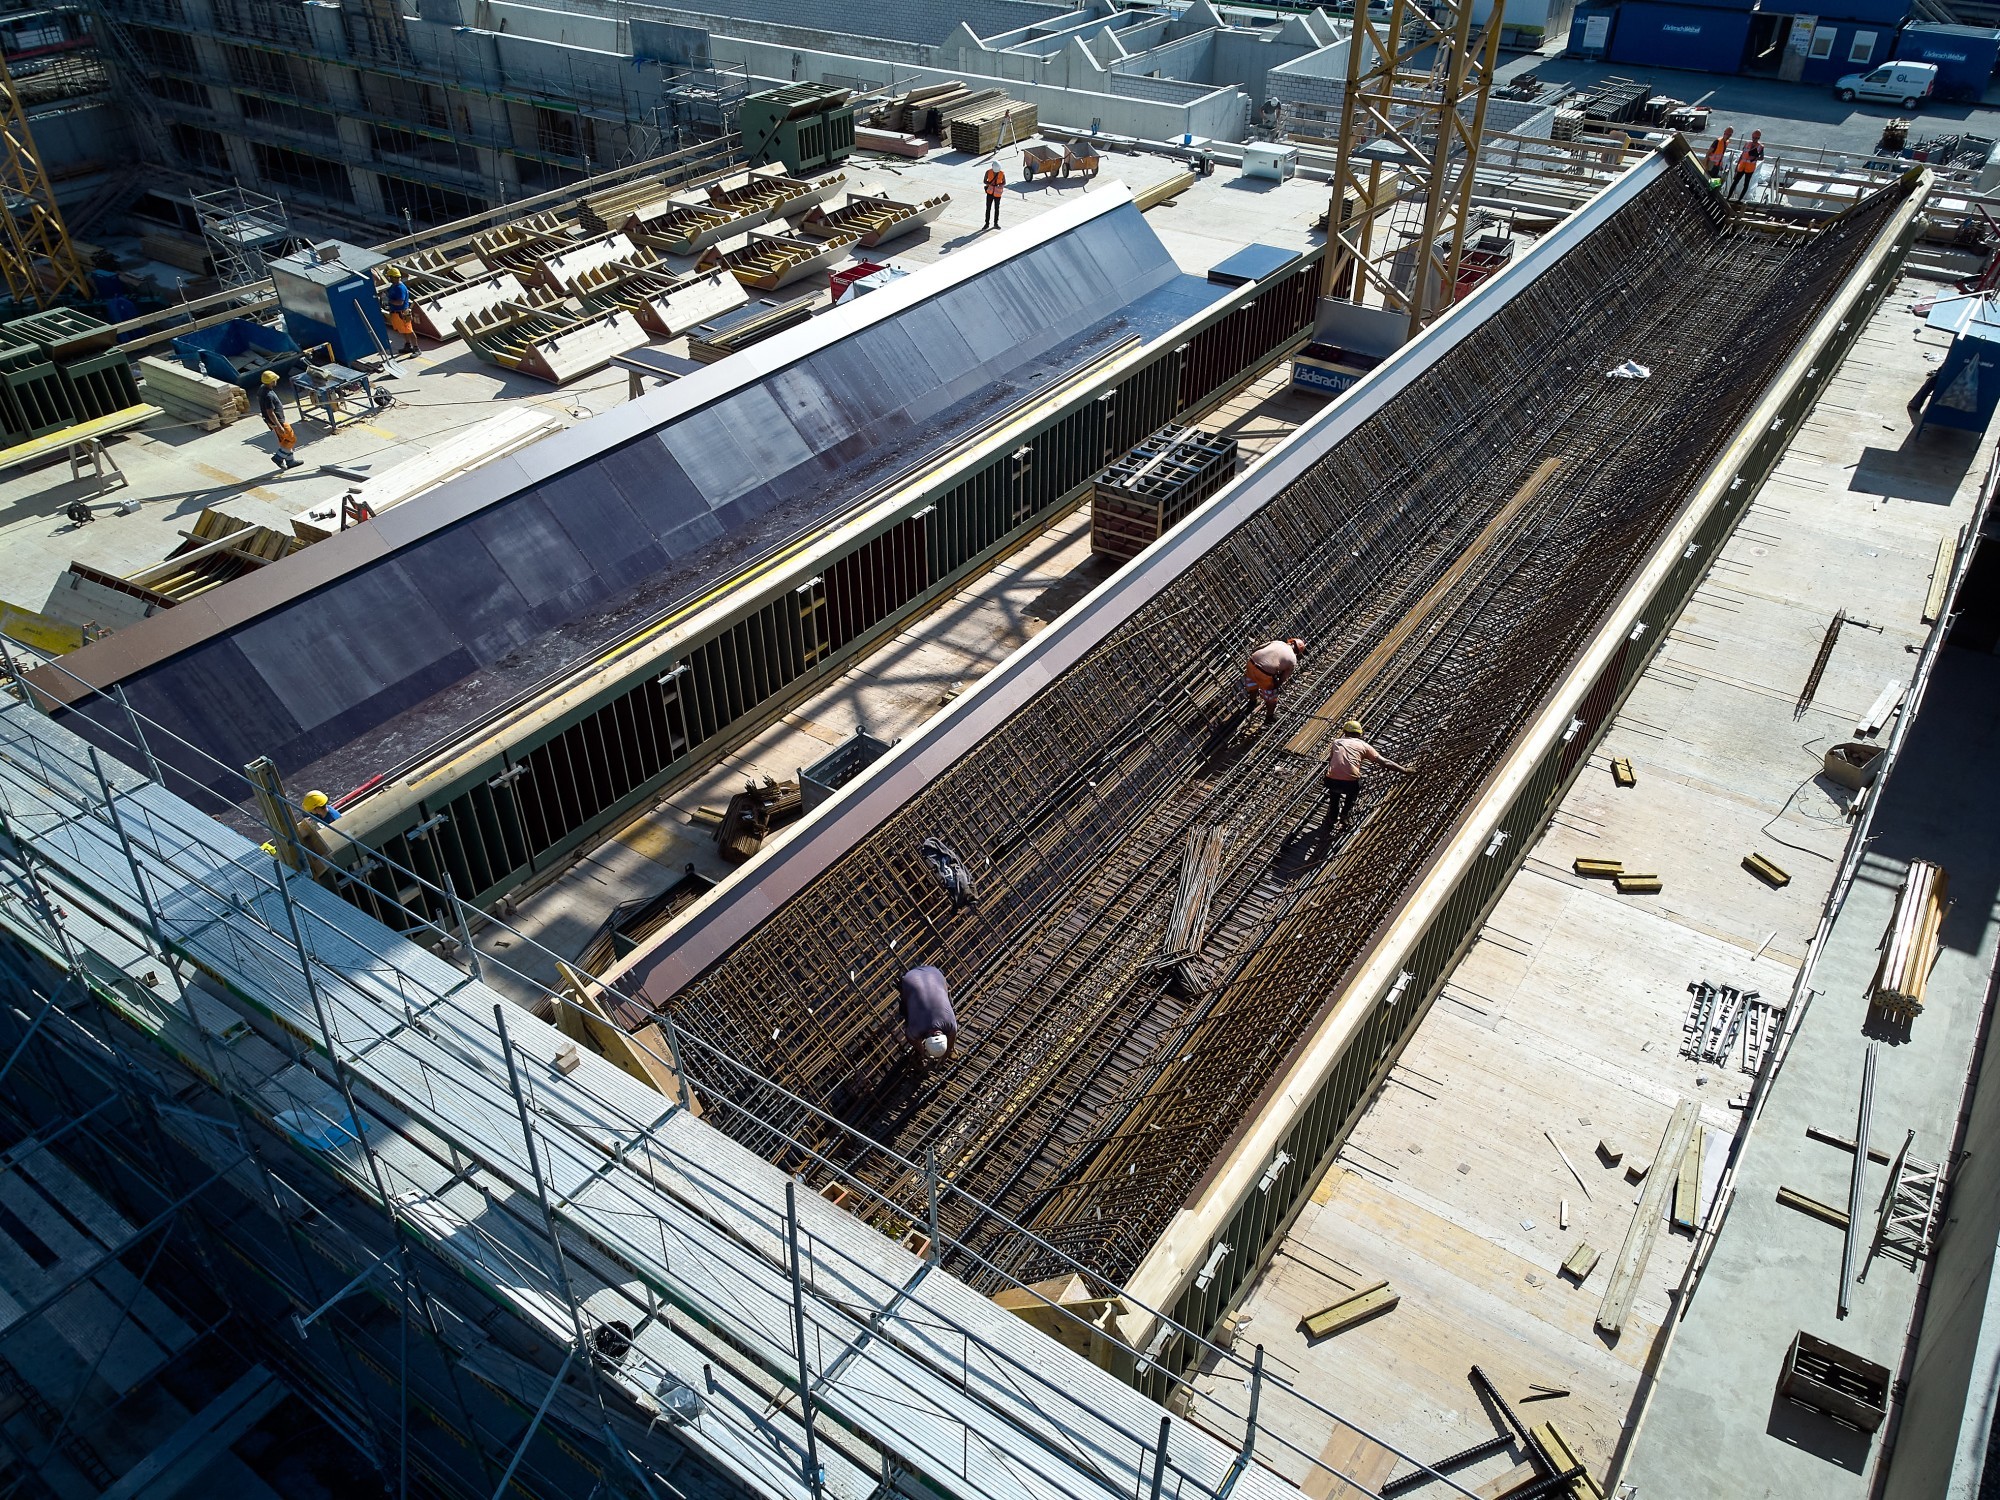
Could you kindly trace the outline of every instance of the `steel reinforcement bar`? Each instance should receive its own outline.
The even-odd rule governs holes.
[[[1656,162],[1473,329],[1358,425],[1314,423],[1280,462],[1235,489],[1262,502],[1004,716],[988,711],[983,733],[848,845],[830,850],[802,891],[733,944],[716,935],[632,966],[629,988],[738,1060],[710,1119],[781,1158],[805,1140],[917,1213],[921,1187],[903,1167],[877,1180],[871,1153],[803,1107],[816,1104],[907,1163],[933,1151],[945,1176],[999,1215],[949,1226],[983,1260],[1023,1279],[1058,1268],[1051,1245],[1114,1282],[1140,1271],[1294,1055],[1326,1018],[1645,563],[1855,265],[1904,214],[1909,182],[1811,234],[1736,219],[1683,163]],[[1318,816],[1318,725],[1355,711],[1390,753],[1423,765],[1342,840]],[[962,1003],[965,1051],[950,1069],[919,1075],[899,1063],[884,1021],[899,969],[925,960],[944,966]],[[1187,830],[1208,824],[1229,830],[1215,925],[1190,983],[1172,984],[1155,963]],[[1435,976],[1417,973],[1348,1050],[1324,1139],[1268,1155],[1264,1168],[1317,1162],[1372,1074],[1422,1010]],[[1245,642],[1292,632],[1315,644],[1274,730],[1249,738],[1228,717]],[[1244,1245],[1230,1276],[1206,1278],[1201,1296],[1219,1307],[1310,1177],[1304,1170],[1210,1242]],[[942,835],[979,868],[980,902],[956,913],[917,857],[919,844]],[[1498,830],[1485,869],[1507,871],[1545,807],[1524,826]],[[1745,295],[1689,304],[1680,289],[1727,280]],[[1590,743],[1578,733],[1552,762],[1567,777]],[[1606,375],[1627,358],[1650,366],[1650,380]],[[1207,1326],[1206,1307],[1183,1307],[1183,1324]]]

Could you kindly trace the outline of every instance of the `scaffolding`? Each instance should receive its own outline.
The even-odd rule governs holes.
[[[236,183],[229,188],[194,195],[192,199],[216,277],[223,290],[268,281],[270,260],[287,253],[293,234],[283,202],[275,197],[251,191]]]
[[[394,933],[330,890],[349,878],[320,858],[301,809],[272,798],[273,838],[263,848],[52,722],[6,660],[15,694],[0,699],[0,1038],[10,1058],[36,1053],[39,1097],[14,1102],[40,1140],[120,1157],[100,1177],[151,1173],[176,1191],[106,1263],[185,1220],[201,1254],[241,1264],[225,1281],[277,1366],[399,1487],[419,1477],[444,1493],[585,1493],[579,1467],[616,1495],[886,1496],[1284,1497],[1295,1492],[1278,1473],[1352,1482],[1286,1434],[1340,1419],[1253,1360],[1176,1330],[1255,1392],[1247,1419],[1136,1351],[1097,1346],[1101,1369],[974,1291],[940,1262],[976,1253],[940,1225],[995,1212],[915,1162],[931,1206],[921,1222],[852,1173],[841,1192],[812,1192],[703,1122],[702,1111],[728,1107],[720,1058],[667,1027],[647,1070],[669,1080],[664,1094],[503,1000],[491,983],[535,983],[471,944],[468,913],[448,886],[430,892],[442,919]],[[1042,1325],[1085,1347],[1100,1331],[1045,1290],[1010,1287]],[[193,753],[164,726],[128,713],[118,754]],[[99,1147],[111,1083],[127,1086],[121,1126]],[[795,1139],[797,1165],[837,1169],[831,1155]],[[587,1015],[576,995],[538,987],[547,1005]],[[1133,1388],[1141,1380],[1169,1396],[1174,1417]]]
[[[1432,5],[1393,0],[1382,17],[1370,6],[1355,7],[1334,174],[1324,286],[1327,294],[1380,305],[1406,317],[1409,338],[1450,307],[1455,297],[1461,250],[1470,218],[1480,140],[1500,36],[1500,8],[1497,4],[1482,36],[1472,37],[1473,0],[1442,0]],[[1394,173],[1393,191],[1387,190],[1384,172]]]

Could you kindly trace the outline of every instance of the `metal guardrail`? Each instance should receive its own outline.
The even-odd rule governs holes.
[[[1069,1267],[1104,1295],[1122,1296],[1163,1335],[1182,1339],[1197,1355],[1187,1375],[1155,1363],[1136,1350],[1135,1374],[1166,1384],[1169,1410],[1180,1409],[1195,1427],[1238,1449],[1230,1483],[1209,1492],[1197,1486],[1183,1493],[1209,1493],[1222,1500],[1252,1463],[1338,1479],[1359,1496],[1377,1493],[1290,1438],[1300,1416],[1331,1431],[1345,1425],[1434,1479],[1448,1492],[1471,1500],[1474,1493],[1266,1369],[1260,1348],[1248,1358],[1124,1294],[1073,1258],[919,1164],[901,1159],[805,1101],[793,1100],[820,1128],[843,1141],[840,1163],[825,1150],[773,1126],[772,1137],[833,1172],[888,1213],[907,1211],[855,1175],[854,1166],[869,1155],[888,1163],[901,1175],[925,1182],[934,1203],[962,1201],[972,1211],[967,1222],[1002,1223]],[[290,897],[291,881],[244,869],[253,894],[216,887],[195,842],[177,842],[130,818],[121,818],[97,757],[66,757],[67,765],[51,765],[51,736],[44,736],[31,762],[0,746],[0,760],[68,801],[74,816],[106,830],[131,857],[154,859],[203,896],[246,953],[301,972],[313,990],[315,974],[329,982],[338,977],[305,936],[322,930],[351,946],[345,926],[378,923],[344,902],[331,914],[314,913]],[[499,918],[468,910],[449,885],[437,887],[413,870],[396,867],[397,876],[427,890],[440,911],[453,914],[450,925],[418,918],[404,936],[429,938],[466,961],[472,981],[493,973],[542,996],[551,1007],[589,1014],[576,999],[470,943],[470,923],[475,915],[507,934],[523,951],[566,964],[567,960]],[[730,1092],[723,1077],[734,1061],[696,1037],[677,1032],[668,1016],[663,1023],[669,1053],[653,1059],[686,1080],[680,1104],[687,1105],[689,1092],[727,1106]],[[90,693],[123,713],[131,735],[112,737],[155,771],[158,786],[169,772],[154,759],[153,747],[171,744],[229,774],[250,800],[261,790],[242,772],[217,762],[167,728],[136,713],[116,697],[90,689]],[[948,1254],[961,1255],[1034,1299],[1049,1317],[1086,1338],[1096,1331],[1085,1319],[948,1236],[933,1235],[932,1265]],[[448,994],[419,974],[393,967],[383,977],[399,992],[410,1027],[435,1014]],[[337,1078],[360,1057],[351,1046],[322,1025],[318,1049],[328,1058]],[[316,868],[321,879],[338,883],[357,878],[326,863],[295,838],[289,848],[298,868]],[[385,1205],[394,1199],[363,1131],[361,1137],[375,1189],[363,1177],[350,1184]],[[1248,1422],[1203,1385],[1204,1380],[1249,1389]],[[4,641],[0,641],[0,664],[17,695],[38,710],[33,689],[22,680]],[[276,896],[292,925],[288,931],[257,913],[258,901]],[[122,913],[134,925],[162,938],[159,912],[149,909]],[[998,1358],[1005,1355],[972,1326],[954,1326],[951,1332]],[[1044,1368],[1022,1368],[1010,1378],[1035,1386],[1051,1379]],[[13,843],[33,847],[37,835],[7,822]],[[95,783],[104,788],[103,796],[76,800],[74,786]],[[1161,1434],[1129,1433],[1136,1446],[1151,1452]],[[310,822],[300,806],[283,804],[297,828]],[[1293,1409],[1283,1428],[1270,1419],[1282,1402]],[[520,1124],[531,1140],[540,1126],[524,1111]],[[235,807],[196,786],[195,795]],[[32,857],[26,862],[29,878],[39,880]],[[1012,1416],[996,1408],[993,1420],[1011,1422]],[[608,1097],[600,1101],[610,1111],[622,1107]],[[890,1314],[886,1305],[873,1313],[878,1320]],[[404,1233],[423,1226],[404,1222]]]

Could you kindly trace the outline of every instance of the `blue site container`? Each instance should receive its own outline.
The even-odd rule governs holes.
[[[1615,31],[1618,13],[1617,6],[1579,6],[1573,11],[1566,49],[1566,56],[1590,60],[1602,60],[1607,54]]]
[[[1913,23],[1905,27],[1897,41],[1895,55],[1897,59],[1935,64],[1939,70],[1935,93],[1941,99],[1976,101],[1982,97],[2000,63],[2000,30],[1966,26],[1929,23]]]
[[[1646,3],[1622,4],[1609,53],[1610,62],[1694,71],[1733,73],[1739,69],[1746,49],[1752,17],[1749,12]]]
[[[2000,402],[2000,312],[1990,303],[1978,298],[1955,298],[1939,302],[1925,320],[1929,329],[1949,333],[1954,337],[1935,376],[1919,421],[1918,432],[1926,426],[1941,426],[1983,434]]]
[[[241,318],[173,338],[172,347],[177,357],[190,369],[254,391],[267,368],[284,377],[305,364],[298,344],[287,333]]]

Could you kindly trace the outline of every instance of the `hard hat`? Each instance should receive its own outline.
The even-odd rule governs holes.
[[[308,792],[302,799],[302,809],[308,813],[318,813],[324,811],[328,805],[329,800],[325,793],[317,790]]]
[[[267,370],[262,373],[261,380],[262,384],[269,386],[277,384],[279,380],[278,374],[275,371]]]
[[[402,280],[402,273],[398,268],[392,266],[385,271],[385,278],[392,281]]]
[[[1358,736],[1364,732],[1362,723],[1354,718],[1343,722],[1342,729],[1343,734]]]
[[[919,1046],[925,1057],[931,1060],[939,1060],[945,1057],[949,1050],[950,1041],[942,1032],[934,1032],[921,1039]]]

